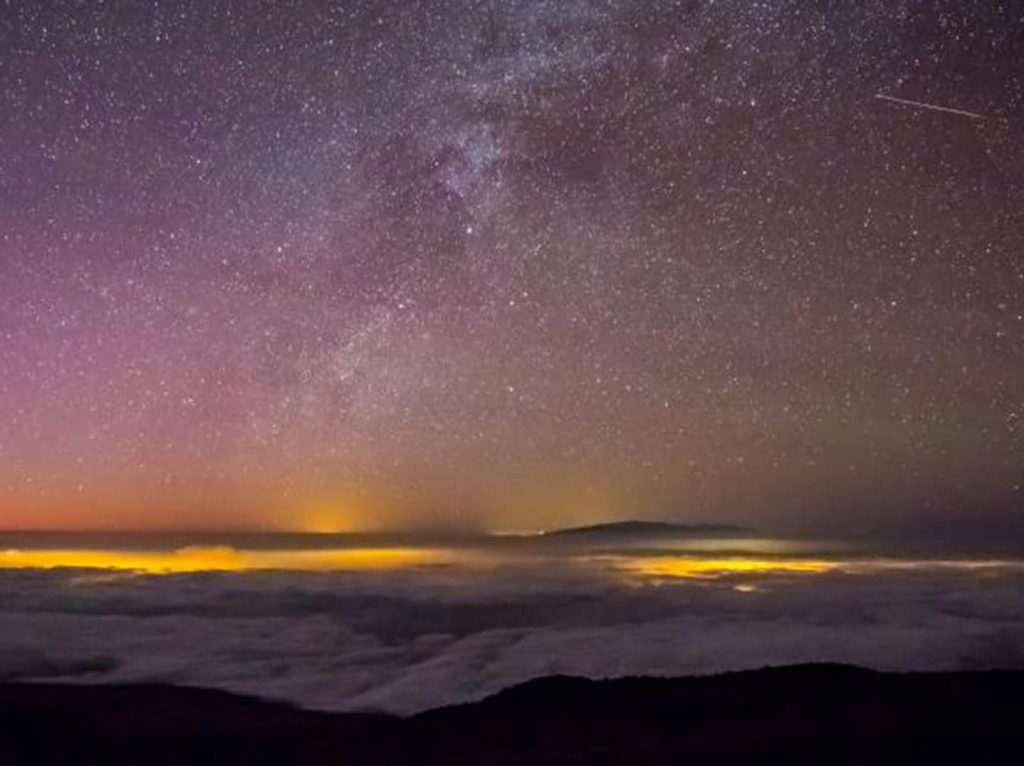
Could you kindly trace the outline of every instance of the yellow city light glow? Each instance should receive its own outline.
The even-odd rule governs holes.
[[[683,557],[657,556],[624,559],[618,568],[629,574],[645,578],[670,578],[711,579],[733,575],[782,574],[817,574],[835,570],[840,566],[839,562],[814,559],[795,558],[731,557]]]
[[[269,569],[283,569],[308,571],[393,569],[446,562],[455,558],[455,553],[446,550],[422,548],[370,548],[303,550],[241,550],[225,546],[189,547],[168,551],[122,550],[0,550],[0,568],[86,568],[128,570],[146,573],[164,573],[210,571],[235,571]]]

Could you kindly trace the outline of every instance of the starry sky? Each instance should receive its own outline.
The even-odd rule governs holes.
[[[1024,513],[1024,11],[1016,2],[756,2],[749,0],[352,0],[341,2],[26,2],[0,1],[0,526],[7,528],[254,528],[320,530],[408,526],[523,530],[603,519],[641,517],[830,529],[1019,529]]]

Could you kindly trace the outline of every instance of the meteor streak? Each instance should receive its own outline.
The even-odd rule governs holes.
[[[954,114],[980,120],[985,119],[982,115],[964,110],[895,97],[881,93],[877,93],[875,97],[879,99],[923,109]]]

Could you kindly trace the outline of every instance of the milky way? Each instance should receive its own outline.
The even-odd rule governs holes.
[[[1024,135],[1024,17],[1017,3],[494,0],[348,2],[1,3],[0,31],[0,526],[267,526],[293,528],[446,525],[525,529],[583,520],[635,516],[852,527],[1002,527],[1024,517]],[[886,102],[878,94],[980,114],[980,119]]]

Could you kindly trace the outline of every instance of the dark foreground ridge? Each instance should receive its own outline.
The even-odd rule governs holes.
[[[636,678],[600,681],[554,676],[535,680],[474,704],[439,709],[408,718],[314,712],[212,690],[154,685],[88,686],[0,684],[0,764],[54,764],[371,764],[376,765],[451,764],[543,766],[673,764],[858,764],[1015,763],[1024,752],[1024,671],[888,674],[835,665],[806,665],[705,677],[670,679]]]

